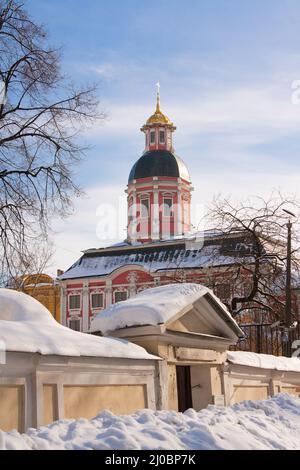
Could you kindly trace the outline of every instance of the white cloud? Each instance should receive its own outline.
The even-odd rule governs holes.
[[[105,79],[110,79],[114,78],[116,74],[116,70],[114,64],[112,63],[106,62],[108,63],[102,63],[96,66],[93,66],[89,67],[89,70],[99,76]]]
[[[286,136],[294,133],[298,133],[300,124],[300,107],[291,103],[292,90],[290,85],[284,93],[276,88],[243,88],[235,90],[228,90],[221,93],[217,92],[201,97],[195,96],[193,100],[180,101],[180,96],[177,102],[163,103],[162,109],[174,122],[178,127],[183,138],[189,138],[193,135],[200,139],[202,134],[215,134],[216,136],[225,134],[229,137],[233,136],[236,143],[248,144],[267,142],[280,136]],[[134,136],[139,128],[154,110],[154,99],[153,106],[125,104],[119,106],[107,103],[106,107],[109,111],[109,119],[104,126],[95,126],[87,132],[87,136],[101,139],[112,136]]]

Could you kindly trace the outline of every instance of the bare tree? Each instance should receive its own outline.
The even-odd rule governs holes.
[[[81,159],[86,149],[78,140],[80,131],[97,119],[103,119],[104,115],[98,111],[98,105],[95,86],[78,89],[60,73],[60,51],[49,46],[47,35],[43,27],[34,23],[19,0],[5,0],[0,2],[0,242],[1,272],[6,274],[14,270],[14,264],[19,264],[20,258],[30,256],[33,252],[35,243],[46,235],[50,217],[54,214],[62,216],[67,214],[73,196],[79,194],[79,189],[74,182],[72,171],[74,164]]]
[[[286,266],[287,214],[282,210],[289,207],[298,214],[300,205],[295,198],[286,198],[279,193],[272,195],[267,201],[259,197],[253,198],[243,203],[235,204],[229,199],[216,198],[209,211],[209,220],[220,232],[224,245],[222,251],[224,255],[231,257],[232,261],[223,271],[223,275],[218,282],[225,282],[230,285],[232,295],[228,302],[228,306],[234,316],[246,314],[254,319],[257,311],[259,316],[264,315],[265,319],[283,319],[285,303],[284,295]],[[299,253],[300,244],[299,235],[299,219],[295,218],[293,228],[293,239],[292,264],[294,279],[298,279],[300,262]],[[229,239],[236,239],[232,245],[228,244]]]
[[[38,241],[30,246],[30,251],[22,253],[17,253],[16,257],[12,261],[13,268],[7,277],[3,277],[3,284],[7,287],[23,291],[24,283],[29,276],[30,276],[36,280],[38,284],[40,276],[47,272],[48,268],[50,267],[54,251],[52,243],[47,239],[45,240],[38,239]]]

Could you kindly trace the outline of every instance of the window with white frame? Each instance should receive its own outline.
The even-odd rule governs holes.
[[[165,142],[165,131],[161,130],[160,132],[159,130],[159,140],[160,144],[164,144]]]
[[[172,198],[166,197],[168,198],[164,198],[163,203],[163,215],[166,217],[172,217],[173,215],[173,202]]]
[[[149,216],[149,199],[147,198],[142,198],[140,202],[140,212],[141,218],[148,218]]]
[[[69,321],[69,328],[75,331],[81,331],[81,323],[79,318],[71,318]]]
[[[69,310],[79,310],[80,308],[81,299],[81,295],[79,294],[73,294],[69,295]]]
[[[127,300],[128,296],[128,292],[126,291],[115,291],[114,295],[115,301],[116,302],[124,301]]]
[[[92,293],[91,296],[91,303],[92,309],[101,308],[103,308],[104,304],[104,297],[103,293]]]
[[[155,144],[155,131],[151,131],[150,134],[150,144]]]

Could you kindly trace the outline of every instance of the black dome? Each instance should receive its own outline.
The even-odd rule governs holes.
[[[162,177],[180,177],[188,181],[190,181],[189,173],[181,158],[166,150],[156,150],[154,151],[146,151],[134,165],[131,170],[128,181],[131,182],[136,179],[159,176]]]

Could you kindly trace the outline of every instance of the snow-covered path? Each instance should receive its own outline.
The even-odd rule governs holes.
[[[283,394],[271,399],[256,402],[248,401],[225,408],[210,406],[206,409],[199,412],[189,410],[183,414],[170,411],[162,411],[156,412],[145,409],[130,416],[116,416],[107,411],[102,412],[95,418],[89,421],[85,419],[75,420],[62,420],[38,429],[29,429],[25,435],[14,431],[6,433],[0,431],[0,449],[111,449],[148,450],[193,449],[207,450],[216,449],[300,449],[300,399]]]

